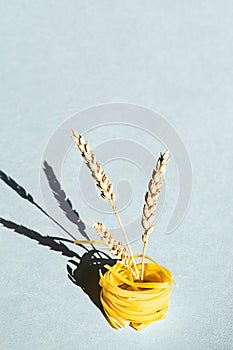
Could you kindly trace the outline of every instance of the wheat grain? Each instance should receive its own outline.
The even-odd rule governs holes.
[[[142,219],[141,224],[145,231],[142,236],[143,246],[142,261],[142,265],[141,280],[143,280],[144,270],[144,264],[146,248],[148,243],[148,239],[149,235],[153,232],[154,228],[154,222],[156,213],[157,205],[158,198],[160,194],[163,182],[164,177],[168,163],[169,159],[169,154],[167,150],[165,153],[160,153],[160,156],[157,161],[155,169],[153,170],[152,177],[150,181],[148,186],[148,190],[145,196],[145,203],[143,209]]]
[[[148,190],[145,196],[145,203],[143,209],[142,222],[141,222],[143,227],[145,231],[148,235],[153,231],[154,226],[153,224],[155,217],[157,206],[158,197],[159,197],[161,190],[164,176],[169,159],[168,151],[164,153],[161,153],[156,165],[156,167],[153,171],[152,177],[150,181],[148,186]]]
[[[118,260],[119,260],[126,265],[127,265],[128,260],[128,256],[126,248],[123,247],[122,243],[117,241],[113,234],[104,224],[100,223],[95,223],[94,226],[97,232],[100,237],[108,247],[112,255]]]
[[[93,152],[91,151],[89,146],[82,135],[78,135],[75,130],[72,129],[72,140],[75,142],[79,149],[82,155],[85,160],[87,165],[91,171],[92,175],[96,181],[97,185],[97,186],[101,192],[101,197],[106,200],[110,202],[111,205],[113,205],[115,201],[115,195],[113,191],[113,186],[108,179],[108,177],[100,165],[97,161],[95,156]]]

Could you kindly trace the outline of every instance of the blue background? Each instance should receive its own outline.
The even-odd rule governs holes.
[[[68,116],[93,105],[112,102],[126,102],[138,104],[159,111],[173,124],[182,137],[191,157],[194,177],[193,196],[190,209],[184,221],[172,236],[158,235],[158,260],[171,268],[179,287],[173,291],[172,301],[167,319],[153,325],[139,334],[129,328],[118,332],[111,329],[99,311],[82,291],[68,280],[66,269],[67,258],[5,228],[0,228],[0,344],[2,350],[55,349],[159,349],[231,349],[232,341],[230,322],[232,318],[232,298],[229,293],[232,282],[232,258],[230,254],[232,242],[232,149],[232,117],[233,69],[232,65],[233,49],[232,1],[86,1],[0,1],[1,22],[0,27],[0,111],[1,169],[11,176],[28,190],[40,203],[39,174],[40,162],[44,148],[55,129]],[[30,204],[23,200],[1,182],[0,187],[1,198],[0,211],[2,217],[24,225],[45,235],[58,235],[55,226]],[[162,217],[160,226],[165,229],[167,220]],[[150,255],[155,257],[151,246]]]

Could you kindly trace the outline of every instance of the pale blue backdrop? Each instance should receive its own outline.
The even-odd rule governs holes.
[[[120,349],[154,349],[161,350],[176,349],[183,350],[212,349],[221,350],[230,349],[232,344],[232,297],[230,287],[232,283],[232,215],[233,211],[232,192],[232,151],[233,41],[233,4],[231,0],[173,1],[92,1],[64,0],[50,1],[8,1],[0,0],[1,19],[0,24],[0,121],[1,158],[0,168],[28,190],[40,205],[39,170],[42,153],[52,133],[68,116],[94,105],[112,102],[127,102],[141,105],[155,110],[166,116],[182,137],[191,157],[194,178],[192,204],[185,219],[173,235],[158,234],[156,250],[151,245],[149,253],[171,269],[179,287],[174,289],[167,319],[150,327],[143,332],[137,333],[131,329],[116,332],[111,329],[99,311],[80,288],[71,283],[67,277],[66,265],[68,258],[6,228],[0,227],[0,346],[1,350]],[[0,216],[34,230],[43,235],[60,235],[53,223],[32,205],[18,196],[13,190],[0,181]],[[159,223],[161,231],[165,231],[167,220],[164,214]]]

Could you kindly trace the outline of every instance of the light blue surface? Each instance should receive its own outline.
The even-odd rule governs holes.
[[[180,288],[174,289],[167,319],[153,325],[140,334],[128,328],[117,333],[111,329],[99,311],[82,291],[68,280],[66,270],[67,258],[5,228],[0,229],[0,349],[7,350],[111,349],[211,349],[221,350],[230,349],[232,345],[232,296],[229,289],[232,284],[232,215],[233,211],[232,194],[232,109],[233,83],[232,64],[233,50],[232,1],[64,1],[49,1],[0,1],[1,22],[0,27],[0,75],[1,79],[0,108],[1,169],[21,184],[40,202],[39,177],[40,160],[45,146],[56,127],[70,115],[93,105],[112,102],[128,102],[142,105],[162,113],[175,127],[182,137],[192,160],[194,179],[192,204],[187,216],[175,233],[169,236],[163,234],[171,209],[168,204],[159,223],[155,244],[150,245],[148,253],[171,270]],[[43,235],[58,235],[58,231],[52,223],[29,203],[20,198],[8,187],[0,182],[1,205],[0,212],[2,217],[33,229]],[[139,242],[133,246],[135,250],[141,246]]]

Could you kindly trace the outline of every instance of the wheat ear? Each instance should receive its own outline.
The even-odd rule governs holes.
[[[97,185],[97,186],[101,192],[101,194],[102,198],[110,202],[111,206],[115,201],[115,195],[113,191],[113,186],[108,179],[108,177],[100,165],[97,161],[95,156],[93,152],[91,151],[89,146],[82,135],[78,135],[75,130],[72,129],[72,140],[75,142],[79,149],[82,155],[85,160],[87,165],[91,171],[92,175],[96,181]]]
[[[167,150],[165,153],[160,153],[160,156],[157,161],[155,169],[153,170],[152,177],[150,181],[148,186],[148,190],[145,196],[145,203],[143,209],[142,221],[141,222],[143,229],[145,230],[142,236],[143,245],[142,260],[141,280],[143,281],[144,273],[144,265],[145,259],[146,249],[148,242],[149,235],[153,232],[154,228],[154,223],[157,205],[158,198],[160,194],[165,174],[169,159],[169,154]]]
[[[94,227],[96,229],[97,233],[109,249],[112,255],[118,260],[119,260],[126,265],[127,265],[128,261],[128,257],[126,248],[123,247],[122,243],[117,241],[117,240],[113,234],[104,224],[100,223],[96,223],[95,222]]]
[[[85,140],[83,136],[76,133],[76,131],[72,129],[72,139],[78,147],[82,155],[85,160],[87,165],[91,171],[92,175],[96,181],[98,187],[101,192],[101,197],[109,202],[114,212],[119,224],[122,231],[130,254],[132,258],[133,263],[136,273],[138,279],[139,277],[139,273],[137,267],[131,247],[129,243],[128,238],[117,209],[115,203],[115,195],[113,191],[113,186],[99,163],[98,163],[94,154],[91,150],[88,144]]]

